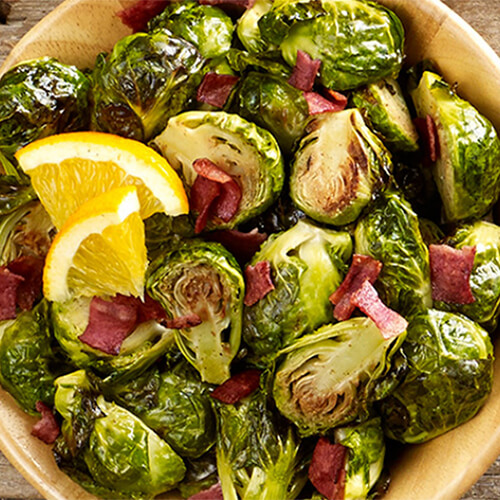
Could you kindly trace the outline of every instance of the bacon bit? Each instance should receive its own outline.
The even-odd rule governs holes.
[[[348,101],[348,97],[343,94],[339,92],[330,89],[324,88],[324,93],[326,98],[335,105],[335,111],[341,111],[346,108]]]
[[[247,306],[251,306],[255,304],[270,292],[275,289],[271,276],[271,266],[269,261],[260,261],[254,266],[248,265],[244,270],[246,285],[246,291],[244,299],[244,304]]]
[[[355,307],[351,302],[351,297],[363,284],[367,280],[372,284],[375,282],[382,268],[382,263],[366,255],[355,254],[348,272],[341,284],[329,298],[330,302],[336,306],[334,309],[334,316],[337,320],[342,321],[348,319],[354,311]]]
[[[196,494],[189,497],[188,500],[224,500],[223,496],[222,489],[220,482],[218,482],[207,489],[201,491]]]
[[[433,245],[429,245],[429,253],[431,273],[432,295],[433,300],[457,304],[469,304],[475,302],[470,285],[470,276],[472,272],[476,250],[476,246],[465,246],[460,249],[456,249],[447,245]]]
[[[197,94],[196,98],[198,102],[203,102],[219,108],[222,108],[225,104],[231,92],[238,81],[239,77],[234,75],[224,74],[218,74],[214,72],[209,72],[204,77],[200,85],[197,90]]]
[[[32,429],[31,434],[47,444],[51,444],[55,442],[60,433],[60,428],[58,423],[56,420],[51,408],[41,401],[36,401],[36,409],[41,415],[41,419],[35,423]]]
[[[162,12],[171,2],[170,0],[138,0],[138,1],[126,9],[119,11],[116,15],[121,19],[122,23],[132,29],[134,33],[141,31],[146,31],[148,22],[154,17]]]
[[[307,102],[310,115],[314,115],[323,113],[328,112],[335,112],[340,111],[339,106],[334,103],[328,99],[315,92],[304,92],[303,95]]]
[[[311,482],[320,494],[324,496],[329,500],[343,500],[345,492],[346,462],[347,456],[347,448],[340,444],[332,444],[326,437],[321,437],[318,441],[315,447],[308,472],[308,476]]]
[[[431,162],[435,162],[439,159],[440,151],[439,138],[436,125],[431,115],[428,114],[425,118],[415,118],[414,123],[417,129],[419,136],[423,143],[426,157]]]
[[[259,387],[260,381],[260,370],[250,369],[233,376],[220,385],[211,392],[211,397],[221,402],[228,404],[234,404],[252,393]]]
[[[314,60],[305,52],[298,49],[297,54],[296,62],[291,75],[288,80],[288,83],[300,90],[307,91],[311,91],[313,87],[317,74],[321,65],[321,60],[318,59]]]
[[[34,256],[21,256],[10,262],[7,267],[10,271],[24,279],[18,286],[16,296],[16,302],[21,310],[31,310],[36,300],[41,294],[44,259]]]
[[[137,324],[138,324],[152,320],[154,320],[160,323],[168,318],[165,310],[160,304],[160,303],[151,298],[148,294],[145,294],[144,302],[142,302],[138,299],[129,298],[136,301],[138,309],[137,314],[138,316],[137,320]]]
[[[199,0],[200,5],[207,5],[218,6],[224,9],[228,9],[231,12],[236,12],[240,13],[243,9],[244,10],[251,8],[255,2],[255,0]]]
[[[205,178],[201,176],[197,176],[191,188],[190,196],[191,208],[192,211],[198,214],[195,224],[195,234],[198,234],[204,230],[211,214],[212,206],[221,193],[221,184],[218,183]]]
[[[193,313],[188,315],[183,316],[172,319],[166,319],[161,321],[161,324],[167,328],[174,329],[181,329],[190,328],[198,325],[202,323],[201,318],[197,314]]]
[[[262,243],[267,239],[268,235],[265,233],[260,233],[256,227],[253,230],[247,233],[236,230],[222,230],[213,232],[208,235],[208,240],[219,242],[228,250],[232,253],[241,264],[244,264],[249,261],[254,254],[258,251]]]
[[[376,290],[368,280],[365,280],[363,284],[351,297],[351,303],[360,309],[364,313],[373,320],[376,325],[379,329],[384,339],[389,339],[397,336],[403,333],[407,329],[408,323],[405,319],[396,312],[386,306],[380,299]]]
[[[12,272],[5,267],[0,267],[0,320],[12,319],[16,318],[16,299],[19,287],[25,279]]]

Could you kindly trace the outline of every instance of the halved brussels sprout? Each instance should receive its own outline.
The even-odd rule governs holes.
[[[146,369],[162,355],[175,347],[174,332],[163,327],[156,322],[152,320],[139,324],[133,332],[123,341],[118,355],[109,355],[82,342],[79,338],[87,328],[89,320],[91,298],[83,297],[78,297],[63,303],[53,302],[52,307],[52,322],[54,330],[54,336],[65,353],[77,367],[91,370],[101,377],[105,378],[108,382],[132,378]]]
[[[392,167],[390,155],[383,144],[367,127],[360,112],[354,108],[339,112],[319,114],[306,125],[306,135],[300,140],[293,160],[290,181],[290,194],[295,204],[310,217],[320,222],[336,225],[343,225],[354,221],[371,199],[376,189],[382,185],[384,176],[388,174]]]
[[[396,151],[418,151],[418,134],[412,120],[400,86],[394,78],[387,78],[378,82],[370,84],[353,92],[352,97],[352,104],[362,111],[376,131],[380,133],[385,144]]]
[[[165,253],[149,266],[146,287],[151,297],[158,301],[173,318],[196,314],[202,320],[200,325],[175,331],[177,345],[186,358],[200,373],[203,381],[216,384],[221,384],[230,377],[230,365],[240,346],[243,301],[245,285],[242,273],[234,257],[220,244],[195,240],[189,240],[177,248]]]
[[[251,7],[245,10],[245,11],[239,19],[237,25],[237,36],[247,51],[256,53],[265,51],[269,48],[269,44],[262,39],[259,27],[258,22],[273,6],[273,0],[256,0]]]
[[[283,59],[280,52],[272,50],[267,52],[259,52],[255,53],[233,48],[226,54],[227,61],[230,67],[237,73],[243,74],[253,70],[269,74],[287,78],[291,75],[292,70]]]
[[[213,58],[225,54],[231,47],[234,28],[231,18],[220,9],[210,5],[202,5],[193,0],[186,0],[168,5],[163,12],[151,20],[147,25],[150,32],[160,30],[183,38],[193,44],[205,58]]]
[[[384,338],[372,320],[368,318],[355,318],[335,324],[325,325],[316,331],[297,340],[280,352],[285,356],[276,372],[273,389],[273,393],[277,407],[282,414],[298,426],[300,434],[307,437],[359,419],[367,419],[373,403],[380,397],[379,385],[391,367],[391,358],[401,345],[405,334],[389,339]],[[389,389],[384,386],[384,393]]]
[[[394,392],[381,402],[381,412],[386,435],[392,439],[407,443],[420,443],[440,435],[472,418],[480,409],[491,390],[493,373],[493,348],[487,332],[474,322],[460,315],[431,309],[413,318],[408,328],[407,337],[402,349],[408,360],[409,372]]]
[[[400,20],[393,12],[376,3],[354,0],[328,0],[321,2],[304,2],[294,1],[275,2],[272,9],[260,19],[259,24],[262,37],[265,41],[279,45],[284,58],[290,66],[294,66],[298,50],[306,51],[312,59],[321,59],[320,82],[328,88],[339,90],[351,89],[380,79],[387,76],[397,76],[403,62],[404,29]]]
[[[357,224],[355,231],[355,252],[361,254],[368,255],[381,262],[383,266],[375,286],[379,290],[383,302],[401,314],[407,316],[426,309],[432,306],[429,253],[421,235],[418,217],[401,194],[393,190],[389,190],[379,195]]]
[[[416,90],[412,92],[412,98],[418,115],[424,118],[429,114],[435,123],[439,140],[439,157],[433,165],[433,176],[442,199],[446,220],[453,222],[473,218],[478,218],[486,214],[497,200],[500,192],[500,140],[492,124],[469,103],[457,96],[443,79],[433,72],[425,71]]]
[[[202,77],[201,71],[204,60],[196,48],[189,42],[176,36],[160,32],[150,34],[139,33],[125,37],[118,42],[108,56],[101,54],[97,59],[92,78],[93,83],[92,92],[93,107],[92,112],[92,125],[94,129],[113,133],[138,140],[147,141],[162,130],[165,126],[169,117],[179,113],[194,92]]]
[[[231,228],[263,212],[278,196],[283,186],[284,174],[283,159],[278,145],[272,134],[235,114],[229,114],[224,112],[190,111],[178,115],[170,119],[166,128],[154,141],[173,168],[181,172],[185,185],[189,191],[197,176],[192,164],[196,159],[207,158],[231,176],[241,188],[242,196],[237,212],[227,224],[222,221],[209,223],[209,227]]]
[[[342,281],[347,270],[347,263],[352,253],[352,241],[349,233],[319,228],[306,221],[299,221],[295,226],[284,232],[270,237],[252,259],[252,264],[262,261],[269,261],[274,289],[252,306],[244,308],[243,338],[258,362],[266,363],[274,358],[277,351],[305,333],[313,330],[319,326],[332,320],[332,308],[329,298]]]

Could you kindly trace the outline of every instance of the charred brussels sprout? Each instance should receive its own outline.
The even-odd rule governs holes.
[[[380,397],[379,384],[391,367],[391,357],[399,348],[405,335],[386,340],[372,321],[367,318],[355,318],[332,325],[325,325],[313,333],[303,336],[282,351],[284,358],[277,369],[274,382],[273,393],[277,407],[282,414],[298,426],[300,434],[307,437],[352,422],[357,418],[364,419],[368,417],[372,404]]]
[[[477,413],[491,391],[493,371],[493,348],[487,332],[474,322],[462,316],[431,309],[415,317],[408,327],[407,337],[402,349],[408,359],[409,371],[403,381],[391,395],[382,401],[381,408],[385,431],[388,437],[407,443],[417,443],[429,440],[467,421]]]
[[[251,7],[246,10],[239,19],[237,25],[237,36],[247,51],[256,53],[264,51],[268,49],[269,44],[262,39],[258,23],[261,18],[273,7],[273,0],[256,0]]]
[[[85,129],[89,122],[88,99],[90,84],[88,78],[74,66],[65,65],[51,58],[43,58],[21,63],[6,72],[0,80],[0,152],[9,158],[20,148],[37,139],[59,133]]]
[[[386,76],[398,75],[403,59],[404,30],[401,22],[393,12],[373,2],[358,1],[330,0],[321,2],[305,2],[295,1],[275,2],[272,9],[260,19],[259,24],[262,37],[265,41],[279,45],[284,58],[290,66],[295,65],[297,50],[306,51],[312,58],[321,60],[320,77],[321,83],[328,88],[339,90],[346,90],[379,80]]]
[[[173,318],[195,314],[202,320],[200,325],[175,331],[176,340],[179,348],[186,358],[200,373],[203,381],[216,384],[220,384],[230,377],[230,363],[236,355],[240,346],[244,283],[242,273],[235,259],[222,245],[198,240],[187,241],[178,248],[166,253],[151,264],[148,271],[146,286],[151,297],[158,301]]]
[[[481,217],[491,208],[498,198],[500,191],[500,140],[492,124],[469,103],[456,95],[443,79],[433,72],[425,71],[417,88],[412,95],[417,114],[421,117],[431,116],[436,126],[439,143],[439,157],[433,165],[433,175],[442,200],[446,218],[451,222]]]
[[[293,160],[290,181],[290,193],[295,204],[314,220],[332,225],[343,225],[354,221],[371,199],[376,189],[381,186],[384,175],[388,174],[392,167],[390,155],[383,144],[367,127],[359,111],[354,108],[340,112],[320,114],[308,123],[306,130],[306,135],[300,140]]]
[[[302,92],[289,84],[284,77],[255,72],[251,72],[240,82],[232,97],[230,110],[270,131],[276,139],[284,154],[289,154],[295,141],[303,134],[309,115],[308,106]]]
[[[389,190],[379,196],[373,203],[358,223],[355,230],[355,252],[361,254],[368,255],[382,262],[383,266],[377,281],[376,286],[382,296],[382,300],[390,307],[405,316],[413,314],[432,306],[429,257],[428,250],[421,235],[418,218],[402,195],[393,190]]]
[[[192,0],[185,0],[168,5],[162,13],[151,20],[148,26],[150,32],[165,30],[185,39],[193,44],[205,58],[213,58],[224,54],[230,49],[234,28],[231,18],[220,9],[209,5],[201,5],[197,2]]]
[[[143,141],[147,141],[163,129],[169,117],[179,113],[195,90],[202,76],[200,72],[204,62],[203,58],[195,47],[189,42],[181,38],[161,32],[156,32],[151,34],[141,33],[125,37],[116,44],[109,56],[99,55],[92,77],[93,84],[92,91],[93,106],[92,115],[92,124],[94,129],[112,133]]]
[[[352,241],[348,233],[319,228],[305,221],[299,221],[295,226],[285,232],[270,237],[252,259],[252,264],[262,261],[270,262],[272,280],[275,288],[255,304],[244,309],[244,319],[243,338],[258,362],[266,363],[274,358],[278,350],[306,332],[332,320],[332,308],[329,298],[342,281],[347,269],[347,263],[352,253]]]
[[[284,163],[279,147],[272,134],[235,114],[220,112],[193,111],[180,114],[170,119],[166,128],[154,141],[173,168],[180,171],[188,191],[194,183],[197,174],[193,167],[193,163],[196,159],[207,158],[231,176],[240,187],[242,195],[238,210],[229,222],[212,222],[210,227],[231,228],[261,213],[277,199],[282,188],[284,176]]]
[[[369,85],[355,91],[352,95],[352,102],[354,106],[361,110],[368,119],[376,131],[380,133],[388,147],[397,151],[416,151],[418,147],[418,136],[400,87],[397,81],[391,77]]]

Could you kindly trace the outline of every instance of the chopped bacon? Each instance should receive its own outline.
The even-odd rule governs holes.
[[[174,329],[183,329],[193,327],[201,324],[202,320],[196,313],[187,315],[171,319],[166,319],[161,321],[161,324],[167,328]]]
[[[189,497],[188,500],[224,500],[222,489],[220,482],[218,482],[207,489],[201,491],[196,494]]]
[[[160,322],[167,319],[167,315],[165,310],[158,302],[153,299],[147,294],[145,294],[144,302],[142,302],[138,299],[134,299],[130,298],[130,300],[135,300],[137,303],[138,311],[137,324],[153,320]]]
[[[226,230],[214,231],[208,235],[208,239],[221,243],[224,247],[232,253],[240,263],[244,264],[249,261],[254,254],[259,250],[260,246],[268,237],[266,233],[260,233],[256,227],[253,230],[247,233],[236,230]]]
[[[335,112],[339,111],[345,108],[340,108],[337,104],[315,92],[304,92],[303,94],[307,102],[310,115],[314,115],[323,113],[328,112]]]
[[[139,0],[127,8],[118,12],[117,15],[125,25],[132,29],[134,33],[141,31],[146,31],[148,22],[154,17],[162,12],[171,2],[171,0]]]
[[[19,287],[24,280],[24,278],[12,272],[5,267],[0,267],[0,320],[4,320],[16,318],[16,299]]]
[[[343,94],[339,92],[329,89],[325,88],[324,91],[325,96],[335,107],[335,111],[341,111],[346,108],[348,101],[348,97]]]
[[[343,500],[345,492],[346,462],[347,456],[347,448],[340,444],[332,444],[326,437],[321,437],[316,444],[308,471],[308,477],[318,492],[329,500]]]
[[[382,268],[382,263],[366,255],[355,254],[348,272],[341,284],[329,298],[330,302],[335,305],[334,316],[337,320],[342,321],[348,319],[354,311],[355,307],[351,302],[351,297],[363,284],[367,280],[372,284],[375,282]]]
[[[16,296],[16,302],[21,310],[31,310],[36,300],[41,294],[44,259],[34,256],[21,256],[10,262],[7,267],[11,272],[25,279],[18,285]]]
[[[251,306],[255,304],[275,288],[271,276],[271,266],[269,261],[259,261],[254,266],[249,265],[245,268],[244,275],[245,273],[246,290],[244,301],[245,306]]]
[[[311,91],[314,85],[315,79],[321,65],[321,60],[318,59],[314,60],[305,52],[298,49],[297,54],[296,62],[291,75],[288,80],[288,83],[300,90],[307,91]]]
[[[190,196],[191,208],[192,211],[198,214],[195,224],[195,233],[198,234],[203,231],[210,217],[212,206],[221,193],[221,184],[205,178],[199,175],[196,178],[191,188]]]
[[[220,385],[212,391],[211,396],[221,402],[228,404],[234,404],[250,394],[258,388],[260,383],[260,370],[250,369],[233,376]]]
[[[416,127],[423,144],[426,155],[426,158],[432,162],[436,162],[439,158],[440,152],[439,138],[436,125],[431,115],[428,114],[425,118],[416,118],[414,121]]]
[[[47,444],[51,444],[55,442],[60,433],[60,428],[58,423],[56,420],[51,408],[41,401],[36,401],[36,409],[41,415],[41,419],[35,423],[32,429],[31,434]]]
[[[380,299],[376,290],[368,280],[365,280],[363,284],[351,297],[351,303],[360,309],[364,313],[373,320],[376,325],[385,339],[389,339],[397,336],[403,333],[407,329],[408,323],[405,319],[396,312],[386,306]]]
[[[251,8],[256,0],[199,0],[200,5],[210,5],[217,6],[231,13],[240,13],[244,10]]]
[[[470,277],[473,268],[476,249],[476,246],[465,246],[460,249],[456,249],[447,245],[429,245],[429,252],[431,273],[432,295],[433,300],[443,301],[447,303],[462,304],[469,304],[475,301],[470,285]]]
[[[239,77],[234,75],[224,74],[218,74],[214,72],[209,72],[204,77],[200,85],[197,90],[197,94],[196,98],[198,102],[203,102],[219,108],[222,108],[225,104],[231,92],[238,81]]]

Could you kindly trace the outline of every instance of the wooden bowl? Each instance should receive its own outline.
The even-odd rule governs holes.
[[[386,500],[408,500],[457,499],[479,478],[500,453],[500,340],[496,348],[495,378],[493,391],[486,404],[474,419],[454,430],[423,445],[408,446],[391,469],[392,480]],[[427,57],[435,60],[448,82],[457,84],[459,94],[470,101],[500,129],[500,59],[481,37],[458,16],[438,0],[379,0],[398,14],[406,27],[408,60],[413,63]],[[51,13],[25,36],[13,50],[0,70],[0,74],[17,62],[34,57],[50,55],[83,68],[92,66],[97,53],[111,48],[118,39],[130,33],[114,15],[134,0],[68,0]],[[45,498],[82,500],[95,498],[75,484],[56,467],[49,447],[29,435],[34,420],[22,412],[8,394],[0,390],[0,447],[7,457]]]

